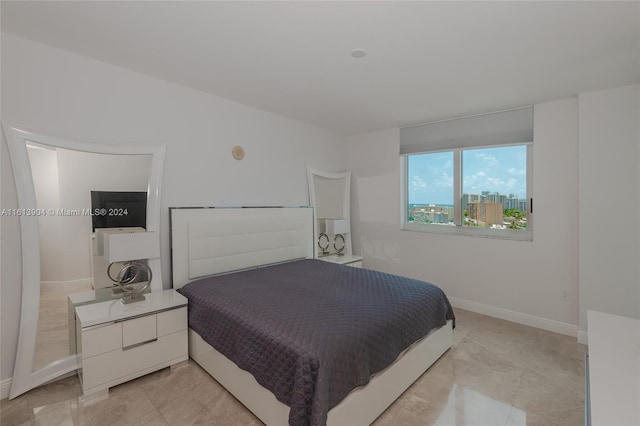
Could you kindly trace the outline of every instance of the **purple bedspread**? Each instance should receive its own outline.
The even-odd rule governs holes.
[[[262,386],[270,390],[278,400],[290,407],[289,425],[324,425],[328,411],[338,403],[353,389],[369,382],[370,376],[392,363],[400,353],[433,329],[443,326],[447,319],[454,319],[453,310],[443,291],[435,285],[395,275],[308,259],[262,268],[202,279],[187,285],[178,291],[189,299],[189,326],[207,342],[243,369],[250,372]]]

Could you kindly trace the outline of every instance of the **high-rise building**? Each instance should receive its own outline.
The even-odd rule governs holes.
[[[472,202],[476,201],[480,201],[480,195],[474,194],[470,194],[464,193],[462,196],[462,210],[466,210],[469,203]]]
[[[468,210],[468,204],[475,201],[481,202],[500,203],[503,207],[503,209],[515,209],[523,211],[526,211],[526,199],[519,199],[518,194],[509,194],[508,196],[497,192],[492,193],[489,191],[483,191],[479,194],[462,193],[462,210]]]
[[[525,199],[521,199],[519,200],[518,201],[518,206],[517,208],[522,211],[526,212],[527,210],[527,200]]]
[[[501,203],[489,202],[481,202],[475,201],[468,204],[468,218],[475,221],[479,226],[489,226],[495,224],[503,224],[503,207]]]

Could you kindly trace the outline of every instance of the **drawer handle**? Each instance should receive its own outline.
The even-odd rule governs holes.
[[[87,331],[104,327],[112,325],[116,323],[116,321],[110,321],[110,322],[98,324],[92,326],[82,327],[81,330],[83,332]]]
[[[121,349],[124,350],[122,351],[131,349],[150,343],[155,342],[159,339],[158,338],[154,338],[149,340],[124,347]]]

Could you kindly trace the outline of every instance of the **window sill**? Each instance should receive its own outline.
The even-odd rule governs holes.
[[[521,241],[533,241],[533,232],[526,230],[498,229],[493,229],[469,227],[442,225],[438,225],[415,223],[405,223],[401,225],[401,230],[449,235],[474,237]]]

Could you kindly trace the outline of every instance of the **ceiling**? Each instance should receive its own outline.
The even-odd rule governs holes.
[[[520,106],[573,96],[580,92],[640,83],[640,2],[481,2],[401,2],[395,1],[323,2],[233,2],[153,2],[37,2],[1,1],[2,31],[194,88],[346,135]],[[368,55],[358,60],[350,55],[355,48],[365,49]]]

